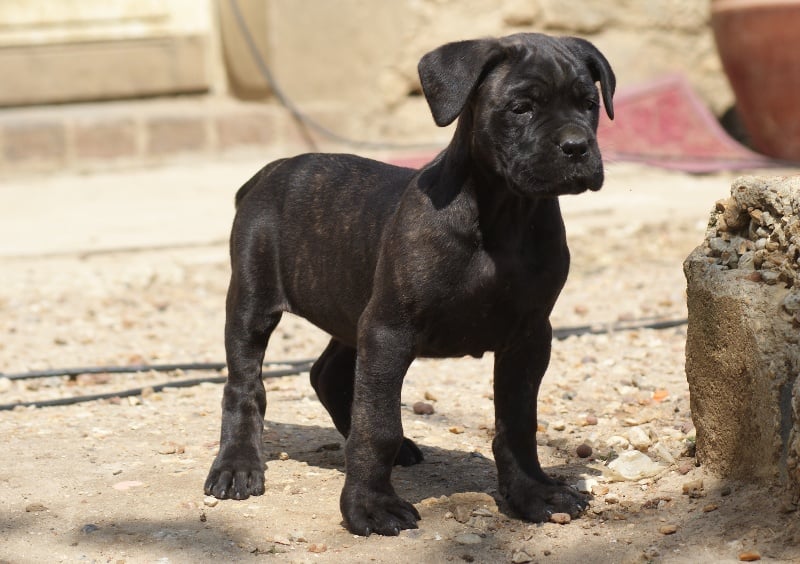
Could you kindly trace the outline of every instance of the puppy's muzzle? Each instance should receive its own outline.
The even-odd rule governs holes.
[[[590,135],[580,127],[572,126],[565,126],[559,132],[556,141],[556,143],[565,157],[573,161],[579,161],[584,160],[589,157],[590,147],[594,137]]]

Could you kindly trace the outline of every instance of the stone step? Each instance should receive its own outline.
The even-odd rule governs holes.
[[[237,151],[296,152],[308,149],[298,127],[286,110],[276,104],[238,101],[231,98],[214,96],[188,96],[183,97],[0,109],[0,173],[31,172],[45,172],[68,169],[89,171],[116,167],[151,165],[178,158],[209,158]]]

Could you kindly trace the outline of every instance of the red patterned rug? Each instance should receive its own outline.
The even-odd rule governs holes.
[[[598,136],[605,163],[631,161],[694,173],[705,173],[723,170],[750,169],[786,165],[744,147],[729,136],[682,75],[670,75],[647,84],[619,90],[614,98],[615,118],[612,122],[602,112]],[[390,163],[417,168],[432,160],[436,152],[392,157]]]
[[[613,121],[602,115],[598,135],[603,157],[607,162],[632,161],[697,173],[731,169],[775,167],[778,163],[741,145],[728,135],[682,75],[671,75],[645,85],[621,90],[614,98],[615,117]]]

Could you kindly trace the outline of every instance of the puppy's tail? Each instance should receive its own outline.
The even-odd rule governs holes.
[[[257,172],[253,177],[248,180],[245,184],[240,187],[235,196],[235,207],[238,209],[242,201],[251,190],[264,178],[287,159],[281,159],[270,163]]]

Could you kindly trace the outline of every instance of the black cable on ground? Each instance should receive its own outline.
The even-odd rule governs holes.
[[[142,395],[145,389],[155,392],[161,392],[166,388],[177,388],[190,387],[205,383],[223,383],[228,379],[224,376],[211,377],[181,380],[160,384],[107,393],[71,397],[0,405],[0,411],[12,410],[18,407],[45,407],[62,406],[98,400],[136,396]],[[300,362],[282,363],[291,365],[291,368],[267,370],[262,372],[262,378],[267,379],[298,374],[310,370],[312,364],[309,360]],[[138,372],[142,370],[123,370],[124,367],[98,367],[98,369],[85,369],[82,373],[88,373],[109,372],[109,370],[99,370],[99,368],[119,368],[119,370],[110,370],[117,373]],[[207,367],[212,364],[207,364],[205,369],[215,369]],[[66,371],[61,370],[61,376]],[[181,365],[185,366],[197,366],[195,365]],[[220,364],[224,368],[225,364]]]
[[[11,380],[23,380],[49,377],[72,376],[83,374],[137,373],[150,371],[165,372],[180,370],[207,370],[220,371],[226,367],[226,363],[182,363],[174,364],[80,367],[44,370],[13,374],[0,374],[1,377]],[[44,407],[68,405],[97,400],[137,396],[147,389],[157,392],[167,388],[189,387],[205,383],[225,383],[226,376],[218,376],[183,380],[109,393],[0,405],[0,411],[12,410],[17,407]],[[688,319],[682,319],[655,321],[638,320],[627,323],[616,323],[604,326],[593,326],[589,325],[553,329],[553,338],[560,340],[573,336],[608,334],[615,332],[641,329],[662,330],[687,325]],[[290,368],[265,370],[261,376],[265,379],[297,374],[309,371],[315,359],[298,360],[271,363],[265,366],[286,365]]]
[[[688,324],[688,318],[681,319],[658,321],[635,320],[630,322],[620,322],[602,326],[597,325],[593,326],[588,325],[565,328],[557,328],[553,330],[553,338],[563,340],[571,336],[594,335],[606,334],[615,332],[642,329],[662,330],[682,326]]]
[[[20,380],[62,376],[75,376],[83,374],[114,374],[137,373],[153,371],[158,372],[168,372],[178,370],[186,371],[190,370],[201,371],[209,370],[214,371],[220,371],[226,367],[226,363],[177,363],[175,364],[148,364],[121,366],[105,366],[62,368],[51,369],[14,374],[6,374],[0,373],[0,376],[12,380]],[[304,359],[298,360],[266,363],[265,366],[274,366],[283,365],[294,366],[311,364],[316,359]]]

